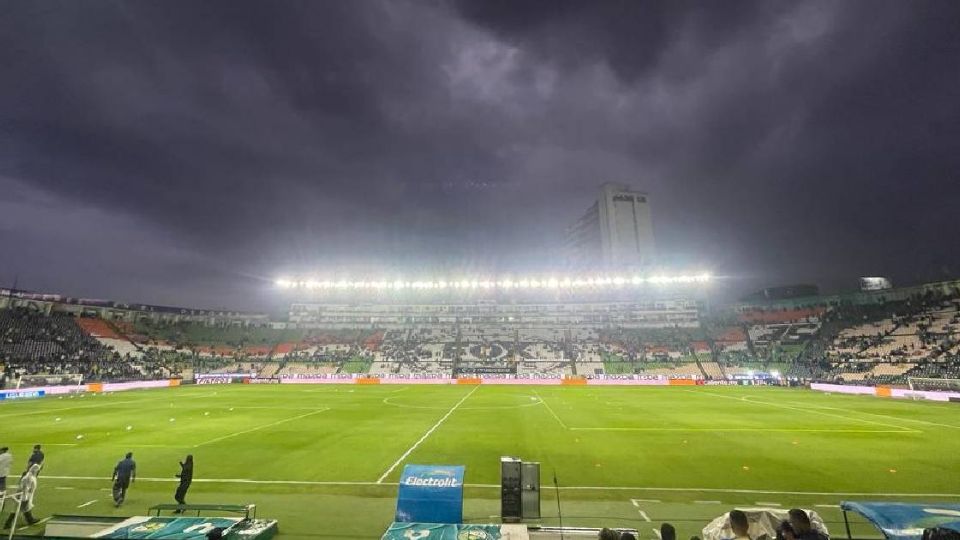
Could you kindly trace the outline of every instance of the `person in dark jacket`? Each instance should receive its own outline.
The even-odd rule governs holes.
[[[41,445],[39,444],[34,445],[32,454],[29,456],[28,461],[24,474],[34,465],[38,465],[42,468],[45,456],[41,449]],[[39,476],[39,469],[37,473],[35,476]]]
[[[813,528],[811,521],[807,513],[801,509],[791,509],[788,514],[789,516],[789,522],[794,532],[796,540],[829,540],[829,537]]]
[[[132,457],[134,453],[128,452],[123,460],[117,463],[113,472],[111,480],[113,481],[112,493],[115,506],[118,507],[124,502],[127,490],[136,477],[136,464]]]
[[[181,472],[175,476],[181,479],[174,497],[176,501],[179,505],[186,505],[185,497],[192,482],[193,472],[193,455],[187,455],[184,462],[180,462]],[[175,511],[175,513],[182,513],[184,509],[180,508]]]

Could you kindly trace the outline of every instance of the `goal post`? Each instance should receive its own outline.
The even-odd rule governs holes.
[[[945,391],[960,392],[960,379],[940,378],[909,377],[907,379],[910,390],[915,391]]]

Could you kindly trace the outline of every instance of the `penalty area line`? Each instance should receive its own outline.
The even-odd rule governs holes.
[[[477,385],[469,392],[464,396],[442,417],[418,440],[405,452],[377,479],[376,483],[381,484],[386,477],[423,442],[464,402],[481,386]]]

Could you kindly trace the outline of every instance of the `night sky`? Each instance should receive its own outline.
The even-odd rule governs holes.
[[[651,195],[659,251],[665,256],[708,266],[730,291],[797,282],[817,282],[827,289],[854,286],[859,275],[888,275],[900,284],[960,276],[960,1],[701,2],[581,1],[421,1],[143,2],[3,1],[0,19],[0,284],[72,295],[201,307],[259,308],[272,305],[274,277],[314,269],[327,275],[418,275],[539,271],[561,267],[558,250],[563,230],[587,209],[603,181],[626,182]]]

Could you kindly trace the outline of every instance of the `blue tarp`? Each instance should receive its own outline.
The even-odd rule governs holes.
[[[891,540],[916,540],[921,538],[924,529],[934,527],[942,527],[960,531],[960,504],[929,503],[861,502],[843,501],[840,507],[845,511],[853,511],[863,516],[881,530],[886,537]]]

